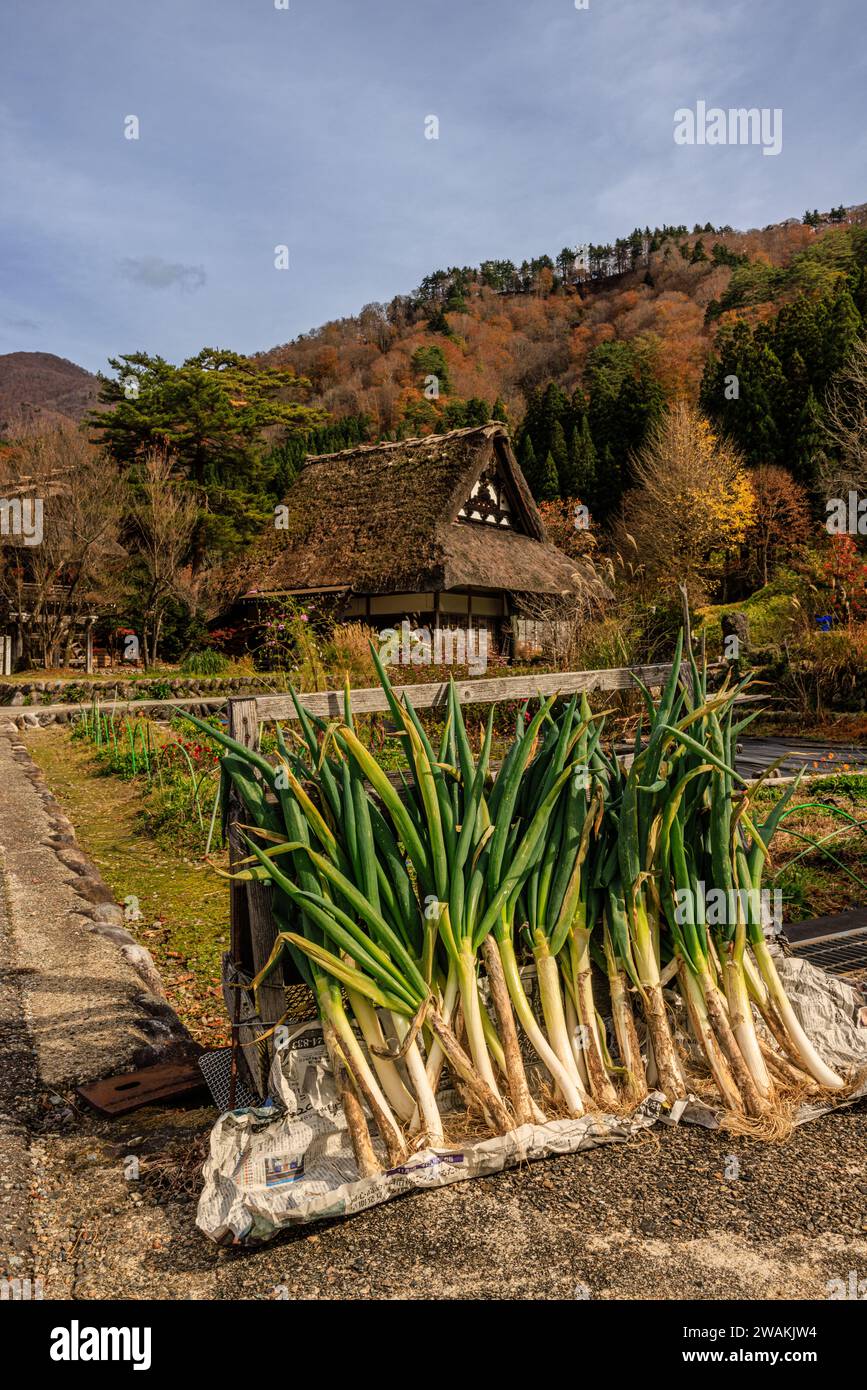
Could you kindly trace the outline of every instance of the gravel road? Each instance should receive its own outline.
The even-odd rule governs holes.
[[[45,1297],[208,1299],[484,1299],[827,1298],[829,1280],[867,1277],[867,1107],[863,1104],[800,1128],[784,1146],[773,1147],[689,1127],[654,1131],[629,1144],[610,1145],[488,1178],[419,1194],[249,1250],[215,1248],[194,1226],[199,1163],[213,1111],[149,1109],[115,1122],[104,1121],[42,1096],[29,1126],[29,1206],[34,1237],[21,1272],[44,1278]]]

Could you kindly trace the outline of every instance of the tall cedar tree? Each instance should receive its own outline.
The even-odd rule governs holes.
[[[578,497],[590,507],[595,505],[597,485],[596,472],[596,453],[589,427],[588,415],[582,414],[580,427],[573,426],[569,447],[569,459],[566,481],[561,476],[561,496],[566,497]]]
[[[536,500],[545,501],[551,501],[557,497],[559,484],[557,470],[553,456],[550,451],[547,455],[541,472],[540,485]]]
[[[564,482],[568,485],[569,458],[567,441],[561,420],[557,419],[554,423],[552,431],[550,450],[556,469],[558,480],[558,495],[565,496],[570,495],[568,486],[564,487]]]
[[[593,443],[600,462],[597,468],[597,491],[595,512],[601,521],[618,508],[624,489],[631,484],[633,456],[643,445],[649,430],[660,420],[665,408],[665,394],[656,374],[656,347],[652,341],[640,338],[628,342],[613,341],[602,344],[588,355],[584,378],[589,397],[588,417]]]

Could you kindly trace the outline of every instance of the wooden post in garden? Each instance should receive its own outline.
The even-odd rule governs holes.
[[[230,906],[231,956],[237,966],[255,975],[269,959],[276,940],[276,928],[271,909],[271,890],[269,885],[259,882],[234,882],[230,883]],[[260,741],[256,699],[233,699],[228,702],[228,734],[238,742],[252,749],[257,748]],[[266,1030],[279,1022],[285,1014],[284,976],[282,966],[278,966],[270,979],[259,992],[260,1015]],[[231,790],[228,808],[228,841],[230,870],[250,854],[237,825],[246,819],[243,806],[236,792]],[[256,1058],[248,1056],[249,1069],[255,1078],[257,1068]],[[239,1029],[233,1028],[233,1046],[237,1046]]]
[[[85,620],[86,624],[86,647],[85,670],[88,675],[93,674],[93,619],[89,618]]]

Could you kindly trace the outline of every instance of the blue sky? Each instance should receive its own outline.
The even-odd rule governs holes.
[[[438,267],[557,252],[566,244],[611,239],[638,224],[706,220],[745,228],[867,197],[867,52],[862,0],[591,0],[584,11],[571,0],[288,0],[288,11],[267,0],[42,0],[5,10],[0,58],[0,351],[54,351],[96,371],[115,353],[144,349],[177,361],[207,345],[251,351],[275,345],[332,318],[411,289]],[[776,158],[753,146],[683,147],[673,143],[674,111],[702,99],[710,105],[782,108],[784,147]],[[138,141],[124,139],[124,119],[133,114],[141,122]],[[274,268],[274,247],[289,246],[289,271]],[[440,119],[440,139],[424,139],[428,115]]]

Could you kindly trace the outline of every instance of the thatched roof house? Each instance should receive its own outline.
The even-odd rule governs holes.
[[[548,541],[543,522],[515,457],[505,427],[495,423],[392,443],[362,446],[331,455],[309,458],[278,513],[276,530],[254,560],[247,599],[287,593],[304,599],[333,594],[338,615],[379,625],[406,616],[433,626],[483,626],[496,633],[532,598],[556,600],[604,590],[589,563],[571,559]]]

